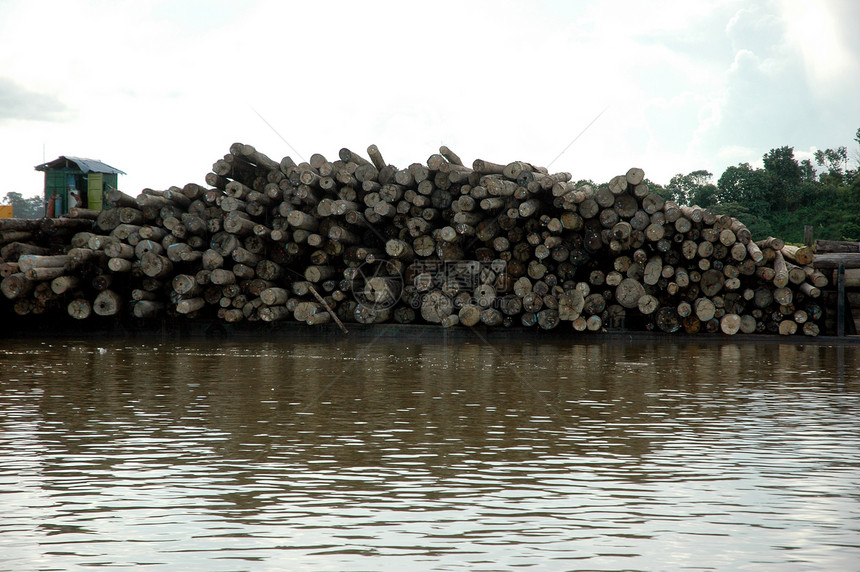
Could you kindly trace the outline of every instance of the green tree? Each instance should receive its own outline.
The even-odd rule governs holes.
[[[24,198],[22,194],[17,192],[8,192],[2,200],[2,204],[11,205],[13,208],[13,216],[17,218],[40,218],[44,216],[44,207],[42,203],[42,199],[38,196],[29,198]]]
[[[672,177],[668,185],[664,188],[662,193],[658,193],[665,198],[673,201],[680,205],[687,205],[696,204],[700,206],[709,206],[701,204],[700,200],[713,195],[716,189],[712,182],[713,174],[705,170],[696,170],[686,175],[678,174]]]
[[[763,170],[755,169],[748,163],[742,163],[736,166],[727,167],[717,182],[717,188],[715,199],[717,203],[749,203],[766,201],[768,197],[768,183],[766,174]]]
[[[860,227],[857,223],[851,222],[847,222],[842,227],[842,240],[855,241],[860,240]]]
[[[857,170],[849,170],[848,152],[844,146],[816,152],[813,160],[796,161],[792,147],[784,146],[771,150],[763,156],[764,168],[755,168],[746,162],[726,168],[717,182],[713,208],[715,212],[735,216],[748,227],[756,238],[763,238],[768,235],[777,236],[791,242],[801,242],[803,225],[813,225],[816,238],[836,240],[843,239],[860,240],[860,177]],[[699,200],[707,197],[694,197],[694,201],[701,206],[711,206]],[[860,128],[854,140],[860,145]],[[816,173],[815,162],[822,173]]]
[[[773,209],[783,205],[795,206],[801,203],[798,188],[803,178],[803,171],[801,165],[795,160],[793,147],[784,146],[779,148],[771,150],[763,156],[764,171],[767,177],[765,199]]]
[[[808,183],[812,183],[817,182],[817,172],[815,168],[810,159],[805,159],[800,162],[801,174],[801,178],[802,182]]]
[[[765,171],[772,174],[781,184],[792,188],[801,182],[803,173],[801,167],[795,159],[793,147],[784,146],[779,148],[771,150],[763,156],[763,162]]]
[[[826,178],[822,175],[822,182],[828,182],[832,184],[841,185],[847,180],[845,176],[848,164],[847,148],[844,145],[834,149],[817,150],[814,155],[816,162],[819,166],[827,168]]]
[[[846,171],[846,182],[850,182],[860,177],[860,128],[858,128],[855,134],[854,140],[858,146],[858,150],[855,150],[854,155],[854,160],[857,165],[855,169]]]

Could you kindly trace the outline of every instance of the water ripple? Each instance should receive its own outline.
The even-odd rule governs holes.
[[[495,350],[479,345],[248,343],[155,345],[102,341],[49,344],[12,343],[0,355],[0,548],[10,569],[51,569],[96,566],[223,570],[289,569],[462,570],[533,569],[850,569],[860,558],[860,498],[856,486],[860,457],[860,385],[852,376],[860,364],[856,350],[847,347],[838,362],[835,349],[823,346],[622,344],[564,345],[526,343]]]

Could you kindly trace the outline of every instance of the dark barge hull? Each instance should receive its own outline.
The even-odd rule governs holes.
[[[764,343],[834,345],[860,345],[860,336],[785,336],[762,334],[737,334],[732,336],[704,333],[690,334],[616,329],[597,332],[580,332],[561,326],[553,330],[519,327],[504,328],[483,326],[444,328],[438,325],[385,323],[381,324],[346,323],[349,333],[345,334],[334,323],[312,326],[296,321],[226,323],[216,318],[187,319],[172,317],[150,320],[105,318],[93,317],[84,323],[70,318],[6,315],[0,333],[0,339],[110,338],[239,340],[248,339],[288,340],[292,339],[317,340],[347,339],[365,342],[380,340],[400,340],[413,343],[478,342],[490,342],[557,343],[565,341],[572,344],[599,342],[649,341],[665,343],[683,342],[722,343]]]

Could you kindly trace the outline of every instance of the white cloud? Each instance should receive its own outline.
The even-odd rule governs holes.
[[[848,21],[855,27],[860,19],[860,10],[856,4],[842,6],[847,14],[833,8],[832,4],[821,0],[789,0],[780,4],[786,27],[786,37],[790,45],[801,53],[805,71],[818,98],[826,101],[830,99],[835,90],[844,89],[847,79],[860,73],[856,53],[852,54],[846,42],[846,34],[856,35],[856,30],[840,24],[837,18],[844,17],[853,18]]]
[[[818,28],[837,27],[829,72],[811,75],[821,54],[802,42],[793,19],[807,16],[805,9],[741,0],[653,4],[636,2],[451,3],[339,2],[320,3],[115,1],[29,2],[18,0],[0,6],[0,85],[14,85],[13,94],[30,94],[29,108],[4,108],[16,119],[1,124],[0,151],[8,168],[4,191],[40,192],[42,178],[31,167],[60,153],[98,158],[130,173],[120,181],[128,192],[199,181],[233,141],[249,142],[276,159],[294,153],[281,137],[306,157],[317,151],[332,159],[343,146],[362,152],[371,143],[377,143],[388,161],[402,166],[425,159],[444,142],[469,161],[478,157],[499,162],[521,159],[548,164],[603,110],[607,110],[552,166],[600,182],[636,164],[653,180],[664,183],[674,174],[704,168],[718,174],[726,165],[759,158],[770,148],[784,145],[834,147],[849,142],[860,119],[850,94],[858,82],[837,72],[858,65],[844,16],[849,4],[815,4],[829,14]],[[826,107],[818,104],[823,90],[831,96]]]

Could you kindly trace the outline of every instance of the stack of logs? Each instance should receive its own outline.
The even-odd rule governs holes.
[[[839,293],[836,287],[838,283],[838,269],[840,264],[844,267],[843,286],[845,290],[842,301],[846,313],[844,325],[846,333],[853,334],[860,332],[860,242],[852,241],[816,240],[814,265],[831,279],[831,288],[823,292],[824,302],[827,308],[836,308],[839,304]],[[825,326],[826,331],[838,331],[837,318],[836,312],[830,312]]]
[[[113,189],[108,196],[111,207],[101,212],[74,209],[69,218],[0,221],[2,292],[17,314],[67,313],[78,320],[96,316],[132,316],[144,320],[163,316],[218,317],[227,322],[297,320],[312,325],[348,322],[436,323],[445,326],[520,326],[597,331],[622,328],[676,332],[768,333],[818,335],[823,313],[819,295],[829,278],[814,268],[811,248],[790,246],[775,237],[756,242],[740,221],[696,207],[680,206],[649,191],[642,169],[634,168],[601,186],[574,183],[569,173],[553,173],[525,162],[498,164],[476,159],[469,168],[444,145],[425,162],[400,169],[386,163],[374,144],[367,149],[367,158],[344,148],[333,162],[318,154],[298,165],[288,156],[276,162],[249,145],[235,143],[205,177],[206,185],[190,184],[161,191],[146,189],[135,198]]]

